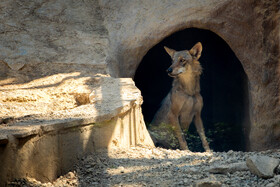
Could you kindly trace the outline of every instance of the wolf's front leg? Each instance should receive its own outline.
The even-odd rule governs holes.
[[[187,144],[184,134],[182,131],[182,130],[179,124],[178,116],[174,115],[175,114],[170,114],[169,116],[169,120],[171,124],[174,128],[175,135],[179,142],[180,149],[183,150],[189,150]]]

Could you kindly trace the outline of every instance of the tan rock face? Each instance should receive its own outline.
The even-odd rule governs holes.
[[[110,1],[106,0],[92,1],[70,1],[66,2],[62,0],[40,1],[35,2],[14,0],[5,0],[0,2],[0,60],[2,65],[0,71],[2,84],[10,84],[34,77],[38,78],[45,75],[34,70],[40,69],[53,74],[67,72],[69,68],[77,72],[87,71],[102,72],[109,72],[111,76],[120,77],[133,77],[142,58],[153,46],[174,32],[187,28],[193,27],[211,30],[224,39],[232,49],[242,64],[247,75],[249,84],[250,116],[250,149],[257,150],[279,147],[280,131],[280,45],[279,1],[251,0],[246,1],[242,0],[185,1],[181,0],[171,1]],[[13,79],[2,79],[10,74],[14,75]],[[22,75],[21,70],[30,74],[26,77]],[[31,64],[38,63],[44,64],[37,67]],[[82,96],[78,102],[86,102]],[[98,66],[101,71],[95,71]]]
[[[219,0],[211,1],[181,1],[155,1],[135,2],[129,1],[120,3],[116,1],[101,1],[101,5],[103,12],[104,22],[109,32],[110,44],[110,66],[115,76],[126,76],[133,77],[139,63],[148,50],[166,37],[177,31],[187,28],[193,27],[211,30],[224,39],[229,45],[240,60],[247,75],[249,83],[250,117],[250,125],[249,149],[258,150],[279,147],[280,130],[280,104],[279,100],[280,70],[280,41],[279,34],[280,30],[279,11],[279,1],[242,1],[244,0],[230,1]],[[115,62],[121,62],[117,66]]]
[[[106,29],[103,25],[103,21],[100,9],[97,1],[78,1],[72,0],[67,2],[62,0],[40,1],[35,2],[14,0],[5,0],[0,2],[0,19],[1,23],[0,32],[1,36],[0,43],[1,54],[0,59],[6,62],[14,69],[18,69],[24,65],[33,62],[52,62],[85,64],[104,64],[108,46],[108,33]]]
[[[87,76],[83,74],[74,73],[70,74],[65,73],[34,80],[24,84],[1,86],[0,99],[1,108],[0,117],[0,186],[4,186],[5,182],[16,178],[33,177],[41,181],[48,182],[54,180],[58,176],[67,172],[84,155],[91,153],[95,153],[97,149],[105,148],[110,149],[121,149],[136,146],[154,147],[153,143],[146,128],[141,110],[142,98],[140,91],[136,88],[132,78],[114,78],[103,75]]]

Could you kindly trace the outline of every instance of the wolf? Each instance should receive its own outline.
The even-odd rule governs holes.
[[[175,136],[179,142],[180,149],[184,150],[188,150],[188,147],[183,131],[188,130],[189,126],[194,118],[194,122],[198,133],[202,142],[205,151],[209,152],[210,150],[208,142],[207,142],[201,117],[201,112],[203,105],[203,101],[202,97],[200,93],[200,76],[202,72],[202,68],[198,60],[200,58],[202,50],[202,44],[199,42],[189,50],[177,51],[164,46],[164,48],[170,56],[172,60],[172,64],[167,70],[168,75],[173,78],[172,88],[162,103],[161,107],[160,107],[151,123],[152,126],[157,126],[163,124],[170,124],[174,132]]]

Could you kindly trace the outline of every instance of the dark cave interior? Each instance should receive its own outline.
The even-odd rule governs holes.
[[[193,28],[189,28],[175,33],[166,38],[149,50],[142,60],[137,69],[134,78],[136,85],[141,91],[144,101],[142,108],[145,121],[147,125],[152,121],[153,117],[160,106],[162,101],[171,88],[172,82],[172,78],[167,75],[166,70],[171,64],[171,59],[162,46],[164,46],[177,50],[191,49],[194,44],[201,41],[203,48],[202,54],[199,60],[203,68],[203,72],[200,79],[201,89],[201,94],[203,98],[204,104],[202,111],[202,119],[205,127],[206,135],[210,142],[210,147],[215,151],[226,151],[230,150],[241,151],[245,151],[247,139],[249,123],[248,100],[248,80],[241,63],[227,43],[223,39],[213,32],[208,30]],[[188,145],[192,151],[202,151],[200,140],[197,136],[195,128],[192,123],[187,136]]]

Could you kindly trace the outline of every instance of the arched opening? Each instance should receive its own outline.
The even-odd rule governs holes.
[[[249,124],[248,109],[248,84],[247,77],[240,62],[226,42],[216,34],[208,30],[194,28],[190,28],[177,32],[166,38],[149,50],[137,68],[134,79],[136,85],[141,91],[143,96],[144,102],[142,106],[145,121],[148,125],[152,120],[162,101],[171,88],[172,78],[167,75],[166,70],[171,65],[171,59],[162,46],[166,46],[178,50],[190,49],[196,42],[201,42],[203,46],[203,50],[200,62],[203,68],[203,73],[200,80],[201,88],[201,92],[204,102],[204,106],[202,112],[202,117],[207,137],[209,138],[211,148],[215,151],[226,151],[231,150],[242,151],[246,149],[247,136]],[[195,126],[191,124],[187,137],[189,146],[192,151],[198,151],[203,150],[200,145],[200,141],[196,133]]]

